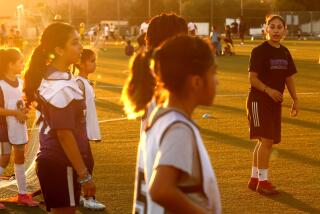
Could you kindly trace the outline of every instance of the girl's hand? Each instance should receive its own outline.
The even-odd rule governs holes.
[[[281,103],[283,101],[283,97],[282,93],[281,93],[278,91],[274,89],[267,87],[269,88],[266,88],[265,92],[276,102]]]
[[[28,118],[26,114],[23,114],[25,113],[19,110],[17,111],[16,112],[15,116],[18,121],[23,124],[24,122],[25,124],[25,122]]]
[[[296,117],[298,115],[299,111],[298,100],[296,99],[294,99],[292,104],[291,109],[290,116],[292,117]]]
[[[83,193],[83,194],[85,197],[86,198],[90,197],[94,197],[96,192],[96,187],[93,180],[90,180],[90,181],[83,184],[81,186]]]

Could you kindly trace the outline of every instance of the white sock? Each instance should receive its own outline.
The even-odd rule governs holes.
[[[251,178],[258,178],[258,168],[254,166],[252,166],[252,169]]]
[[[4,171],[4,168],[0,166],[0,175],[2,175]]]
[[[18,190],[19,194],[26,194],[27,192],[26,183],[25,168],[24,164],[14,164],[15,178],[16,176]]]
[[[258,177],[259,181],[264,181],[268,180],[268,169],[258,169],[258,174],[259,172]]]

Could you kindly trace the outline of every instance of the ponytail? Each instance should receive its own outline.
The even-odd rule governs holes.
[[[28,107],[30,106],[32,102],[36,100],[36,91],[38,88],[44,76],[44,74],[47,70],[48,53],[39,45],[37,48],[35,48],[30,59],[29,63],[28,68],[24,76],[24,90],[26,98],[26,106]]]
[[[156,80],[152,70],[151,69],[151,63],[152,59],[153,51],[147,52],[141,52],[136,55],[130,64],[130,74],[126,82],[122,91],[121,101],[124,105],[124,109],[129,118],[135,118],[139,116],[143,116],[145,113],[147,107],[153,97],[155,92]]]
[[[47,71],[47,65],[51,63],[51,62],[55,57],[55,47],[64,47],[66,44],[72,32],[76,31],[71,25],[64,23],[60,22],[56,22],[48,26],[44,31],[41,37],[40,45],[34,50],[30,59],[28,68],[25,74],[24,79],[25,79],[24,84],[24,90],[26,97],[26,106],[29,108],[32,102],[36,101],[36,96],[37,90],[44,76]]]

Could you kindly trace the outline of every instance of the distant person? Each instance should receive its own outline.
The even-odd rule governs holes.
[[[212,44],[214,48],[215,54],[219,56],[220,54],[221,56],[222,50],[221,44],[220,42],[221,40],[220,35],[217,31],[217,27],[216,26],[212,26],[212,31],[210,37],[211,41],[211,45]]]
[[[246,27],[246,22],[244,20],[243,16],[240,17],[239,30],[239,36],[241,41],[241,45],[245,44],[244,43],[244,38],[247,26]]]
[[[280,43],[282,38],[285,36],[287,26],[285,21],[280,15],[270,15],[266,20],[266,32],[268,40],[254,48],[251,53],[249,68],[250,89],[247,101],[247,114],[249,122],[250,132],[250,139],[256,139],[257,143],[253,152],[252,171],[250,180],[248,184],[248,188],[261,194],[266,195],[275,195],[279,193],[276,187],[271,184],[268,175],[270,156],[274,145],[281,143],[281,116],[283,97],[283,93],[286,87],[293,101],[291,107],[291,117],[296,117],[299,112],[299,108],[298,99],[295,87],[294,75],[297,71],[295,64],[289,50]]]
[[[297,31],[297,36],[298,40],[301,40],[302,39],[301,35],[302,37],[302,32],[301,28],[298,28]]]
[[[14,39],[14,46],[20,50],[21,52],[23,51],[23,47],[24,41],[23,37],[20,32],[21,31],[16,31]]]
[[[82,23],[80,23],[79,28],[79,34],[82,42],[83,41],[85,40],[85,34],[86,32],[85,25],[82,21]]]
[[[188,29],[189,35],[194,36],[198,35],[197,34],[197,31],[198,29],[196,24],[192,22],[189,22],[188,25]]]
[[[231,32],[233,35],[237,35],[238,33],[238,24],[236,19],[233,20],[235,21],[231,23]]]
[[[128,39],[127,44],[125,48],[125,55],[128,56],[132,56],[133,55],[135,50],[134,49],[133,45],[131,44],[131,40],[129,40]]]
[[[116,28],[114,24],[112,23],[111,22],[109,30],[110,34],[110,37],[114,40],[116,40],[115,31]]]
[[[15,29],[13,28],[11,28],[9,33],[7,37],[7,46],[11,48],[14,47],[15,33]]]
[[[140,25],[140,35],[143,34],[147,33],[147,31],[149,26],[149,22],[150,21],[146,20]]]

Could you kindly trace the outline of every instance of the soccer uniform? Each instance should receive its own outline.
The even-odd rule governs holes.
[[[68,130],[72,131],[79,149],[82,157],[89,171],[93,170],[93,159],[90,146],[88,140],[86,131],[85,108],[85,102],[83,98],[83,93],[78,86],[76,80],[70,73],[57,71],[53,67],[49,67],[46,76],[42,81],[38,91],[38,96],[39,108],[42,120],[40,128],[40,148],[37,157],[37,173],[47,209],[49,212],[51,208],[70,207],[78,206],[81,191],[81,187],[77,180],[78,176],[76,172],[72,167],[71,163],[64,152],[57,137],[56,130]]]
[[[279,49],[272,46],[267,42],[266,41],[252,50],[248,72],[256,72],[258,75],[258,79],[264,83],[268,87],[283,93],[285,88],[285,81],[287,77],[289,77],[297,72],[296,68],[291,55],[288,49],[281,45]],[[255,139],[264,138],[273,140],[275,144],[279,143],[281,140],[281,103],[276,102],[264,92],[261,91],[251,86],[247,101],[247,112],[250,128],[250,138]]]
[[[221,208],[220,195],[215,176],[210,160],[209,156],[204,146],[198,129],[196,125],[181,113],[174,109],[170,108],[156,109],[152,113],[147,128],[143,131],[138,149],[136,176],[133,212],[137,214],[160,214],[169,213],[162,207],[153,201],[148,191],[153,170],[159,166],[172,166],[182,171],[183,173],[178,183],[180,190],[185,193],[190,200],[207,210],[213,213],[221,213]]]
[[[28,141],[27,128],[26,123],[21,123],[13,116],[0,116],[0,126],[1,128],[0,133],[0,137],[1,147],[1,151],[0,149],[1,154],[10,154],[11,148],[12,147],[7,144],[4,142],[9,142],[10,144],[17,145],[22,145],[27,143]],[[12,81],[5,79],[0,80],[0,107],[10,110],[23,110],[24,106],[22,90],[23,83],[22,80],[18,79],[16,81]]]
[[[94,89],[92,85],[89,80],[83,77],[79,76],[76,77],[77,81],[82,81],[84,88],[84,94],[86,106],[86,126],[88,139],[94,141],[101,141],[101,137],[99,124],[96,110]]]

